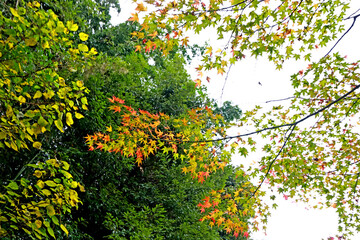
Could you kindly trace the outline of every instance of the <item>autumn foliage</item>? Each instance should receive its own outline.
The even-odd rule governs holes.
[[[184,174],[190,173],[192,177],[198,179],[198,183],[203,183],[213,172],[222,170],[230,161],[231,153],[238,144],[229,145],[213,140],[217,137],[225,136],[226,130],[231,124],[220,127],[223,117],[214,113],[209,107],[193,109],[181,118],[172,118],[164,113],[152,114],[142,109],[136,110],[129,106],[125,105],[123,100],[113,96],[109,101],[113,104],[109,108],[117,117],[118,125],[106,127],[106,132],[89,135],[85,138],[90,151],[98,149],[104,151],[118,153],[124,157],[133,158],[139,167],[149,156],[155,155],[159,152],[169,154],[175,159],[179,159],[187,164],[182,169]],[[227,192],[222,189],[212,191],[198,206],[204,215],[199,221],[208,220],[210,227],[216,225],[235,235],[246,234],[249,229],[248,223],[241,220],[244,215],[255,216],[254,206],[259,204],[258,196],[262,192],[257,192],[251,183],[247,182],[241,189],[237,189],[233,192]],[[247,180],[248,176],[240,169],[236,174]]]

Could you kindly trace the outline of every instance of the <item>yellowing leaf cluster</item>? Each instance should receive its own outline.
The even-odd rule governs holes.
[[[13,8],[9,9],[14,18],[7,18],[0,14],[0,46],[1,52],[0,63],[0,105],[4,107],[6,114],[0,116],[1,123],[0,132],[0,148],[7,147],[17,151],[22,148],[28,148],[28,142],[33,142],[38,135],[50,130],[51,126],[63,131],[63,120],[70,127],[73,123],[73,115],[78,119],[84,117],[79,112],[87,109],[87,102],[84,96],[89,90],[83,85],[71,79],[65,79],[57,72],[59,68],[75,72],[85,67],[85,60],[93,58],[97,53],[94,48],[89,49],[87,45],[81,44],[74,46],[72,39],[77,36],[72,33],[78,30],[78,25],[71,21],[66,22],[66,26],[51,10],[47,11],[40,9],[37,1],[29,2],[25,7]],[[36,61],[39,57],[49,56],[48,51],[51,51],[51,55],[58,55],[57,60],[51,59]],[[88,40],[88,34],[80,32],[78,36],[83,41]],[[40,148],[41,144],[36,142],[31,145],[36,148]],[[61,61],[61,59],[73,59],[73,61]],[[80,105],[76,99],[81,99]]]

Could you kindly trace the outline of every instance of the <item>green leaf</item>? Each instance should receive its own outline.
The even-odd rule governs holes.
[[[54,205],[49,205],[45,208],[47,209],[47,214],[51,217],[55,215],[55,210],[53,206]]]
[[[46,180],[48,181],[45,181],[45,184],[50,187],[56,187],[57,185],[54,181],[50,180]]]
[[[13,190],[18,190],[19,188],[18,184],[14,181],[12,181],[6,186]]]

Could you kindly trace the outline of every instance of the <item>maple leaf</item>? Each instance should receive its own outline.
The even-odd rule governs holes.
[[[246,231],[245,233],[244,231],[244,235],[247,239],[249,237],[249,233]]]
[[[225,71],[224,70],[223,68],[218,68],[218,72],[216,73],[223,75]]]
[[[201,80],[200,79],[196,79],[195,82],[195,84],[196,82],[195,87],[199,87],[201,84]]]
[[[114,106],[113,108],[114,112],[121,112],[121,107],[119,106]]]
[[[136,12],[135,14],[131,13],[132,17],[128,19],[128,21],[139,22],[138,14]]]
[[[135,10],[140,12],[143,11],[147,11],[147,8],[142,4],[144,3],[139,3],[136,8]]]
[[[157,33],[159,32],[155,31],[151,34],[149,34],[147,35],[153,38],[157,36],[159,34]]]
[[[142,47],[139,45],[138,44],[135,48],[135,52],[139,51],[140,52]]]

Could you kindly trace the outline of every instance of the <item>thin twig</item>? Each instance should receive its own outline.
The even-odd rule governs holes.
[[[32,163],[37,157],[40,153],[42,151],[39,151],[28,163],[23,166],[13,180],[13,181],[17,180],[17,179],[23,172],[27,166],[27,165]]]
[[[360,15],[357,15],[353,17],[352,16],[353,20],[352,24],[348,29],[337,41],[329,51],[325,54],[323,58],[327,57],[337,45],[343,38],[353,27],[354,26],[357,19]]]
[[[276,156],[271,162],[268,168],[266,173],[263,178],[261,182],[258,186],[256,190],[251,194],[251,196],[252,198],[261,187],[268,175],[270,171],[273,164],[274,164],[278,157],[280,155],[287,143],[296,126],[297,125],[294,125],[289,127],[288,132],[291,128],[291,130],[289,134],[286,138],[281,148]],[[285,134],[286,136],[286,133]]]

